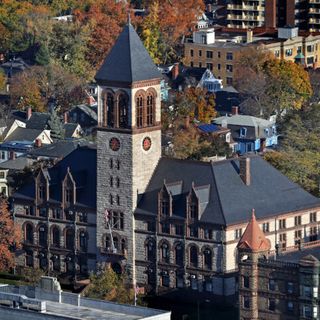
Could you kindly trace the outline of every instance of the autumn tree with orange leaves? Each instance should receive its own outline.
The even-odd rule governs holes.
[[[89,6],[86,11],[75,10],[76,19],[84,26],[89,26],[91,31],[87,45],[87,58],[91,66],[96,69],[100,66],[115,42],[127,20],[127,6],[122,2],[117,2],[113,0],[97,0]]]
[[[15,265],[14,253],[11,249],[20,247],[20,240],[21,238],[20,229],[15,225],[9,210],[8,209],[8,202],[2,197],[0,200],[0,271],[7,271]]]

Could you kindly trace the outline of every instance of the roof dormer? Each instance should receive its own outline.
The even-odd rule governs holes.
[[[69,167],[68,167],[66,175],[63,181],[62,188],[62,201],[64,205],[64,207],[68,207],[75,204],[76,202],[76,184]]]
[[[41,167],[36,177],[35,178],[35,195],[36,203],[39,204],[43,203],[48,201],[50,196],[49,194],[50,178],[49,172],[45,169]]]

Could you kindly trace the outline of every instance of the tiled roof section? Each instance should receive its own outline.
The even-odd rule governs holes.
[[[99,82],[116,82],[131,83],[137,81],[156,79],[160,79],[161,75],[148,53],[132,25],[129,23],[124,28],[110,52],[94,78]]]
[[[281,214],[320,207],[320,199],[313,196],[291,181],[259,156],[250,156],[250,166],[251,180],[250,185],[246,185],[242,180],[239,174],[239,159],[230,159],[214,163],[166,158],[161,158],[145,192],[140,198],[136,212],[142,214],[158,214],[158,193],[165,183],[173,193],[173,215],[186,217],[186,197],[193,188],[201,199],[203,211],[199,222],[226,225],[230,225],[247,222],[247,213],[252,211],[252,207],[256,209],[258,219],[272,217]]]
[[[80,109],[82,111],[95,121],[97,121],[98,117],[96,112],[92,109],[94,108],[88,106],[84,104],[79,105],[75,106],[69,111],[72,112],[77,109]],[[72,122],[72,119],[71,120]]]
[[[53,203],[60,202],[62,201],[62,183],[69,169],[76,183],[76,194],[77,206],[93,208],[96,208],[96,149],[88,147],[79,147],[53,167],[48,169],[48,176],[50,176],[50,190],[49,188],[50,197],[49,201]],[[30,184],[25,185],[16,192],[12,197],[18,201],[19,199],[26,200],[33,200],[35,197],[35,187],[34,182]]]
[[[17,158],[12,160],[8,160],[4,162],[1,163],[0,166],[1,169],[18,170],[22,170],[27,167],[31,165],[34,161],[33,160],[26,157],[19,157]]]
[[[250,221],[246,228],[244,233],[241,238],[237,246],[240,249],[245,249],[249,250],[253,252],[258,252],[269,251],[270,249],[270,242],[265,236],[263,232],[260,228],[255,216],[254,210],[252,210],[252,216]]]
[[[66,123],[63,125],[65,132],[65,138],[72,138],[72,136],[75,132],[77,128],[79,125],[76,123]]]
[[[39,129],[37,130],[49,129],[48,122],[50,118],[50,113],[33,112],[29,120],[27,120],[27,112],[18,110],[15,110],[11,113],[13,118],[23,122],[26,123],[26,128],[31,129]]]

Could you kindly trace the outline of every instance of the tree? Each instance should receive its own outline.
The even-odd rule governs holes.
[[[35,62],[39,65],[44,66],[49,64],[50,62],[50,58],[48,49],[46,45],[42,44],[38,49],[38,50],[35,56]]]
[[[54,108],[51,112],[50,118],[48,122],[49,126],[51,130],[50,134],[52,139],[63,139],[64,137],[65,131],[62,123],[60,118],[57,113],[55,109]]]
[[[125,303],[132,304],[134,301],[134,292],[124,275],[119,275],[112,270],[111,267],[108,267],[99,274],[92,274],[90,277],[91,284],[86,288],[85,295],[88,297],[96,299],[100,299],[112,301],[120,303]]]
[[[282,138],[278,152],[269,152],[265,154],[265,159],[296,183],[300,184],[304,189],[318,196],[319,196],[320,169],[319,165],[320,159],[320,129],[319,125],[320,117],[320,104],[314,104],[316,105],[306,106],[300,110],[291,110],[281,121],[279,128]]]
[[[15,226],[11,215],[8,209],[8,202],[2,197],[0,200],[0,271],[7,271],[15,265],[15,261],[14,254],[12,250],[14,248],[20,248],[20,241],[21,235],[18,226]]]
[[[161,63],[164,52],[163,51],[162,37],[161,37],[159,17],[159,2],[155,0],[149,9],[149,13],[142,23],[142,31],[141,36],[145,46],[154,62],[157,64]]]
[[[110,50],[127,20],[127,7],[124,2],[111,0],[97,0],[97,1],[90,3],[85,10],[76,10],[75,13],[77,22],[78,20],[82,27],[88,27],[90,31],[89,40],[88,38],[86,57],[92,68],[96,69],[100,66]]]
[[[260,48],[249,48],[241,53],[236,60],[235,85],[242,97],[244,101],[241,106],[249,115],[262,116],[266,118],[275,113],[280,114],[285,110],[296,109],[300,109],[311,95],[312,91],[308,74],[301,66],[289,61],[275,59],[270,53]]]

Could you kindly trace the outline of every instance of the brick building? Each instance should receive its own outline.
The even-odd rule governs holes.
[[[319,287],[319,242],[308,244],[305,247],[300,243],[298,251],[287,252],[280,255],[279,252],[273,253],[269,256],[271,248],[270,242],[265,236],[258,224],[253,213],[251,220],[238,244],[239,274],[239,307],[241,320],[277,320],[284,319],[288,320],[301,319],[319,319],[319,297],[318,293]]]
[[[165,292],[174,290],[180,294],[203,297],[234,296],[237,289],[237,243],[246,225],[248,213],[256,207],[258,220],[263,224],[273,247],[280,241],[282,250],[295,245],[295,230],[305,230],[298,236],[305,241],[317,239],[320,207],[320,201],[292,182],[258,156],[221,161],[216,163],[183,160],[161,157],[160,75],[130,23],[124,29],[96,76],[98,87],[98,109],[97,150],[78,148],[51,170],[41,170],[33,183],[21,189],[14,197],[15,222],[23,226],[24,248],[16,254],[18,265],[39,266],[51,272],[55,265],[43,263],[41,259],[53,260],[60,254],[60,271],[72,276],[96,269],[96,265],[110,264],[116,272],[127,272],[131,280],[153,292]],[[81,265],[81,243],[88,243],[85,267]],[[52,230],[54,224],[59,224],[61,230],[58,238]],[[83,212],[87,212],[87,221],[80,221]],[[55,244],[59,237],[59,249],[52,250]],[[81,241],[81,232],[87,236],[86,242]],[[43,234],[42,227],[53,232]],[[297,216],[300,226],[294,226]]]

